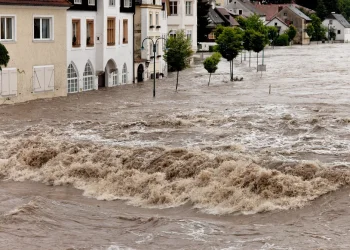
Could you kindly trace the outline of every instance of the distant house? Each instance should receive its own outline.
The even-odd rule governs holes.
[[[224,7],[231,13],[235,16],[249,17],[250,16],[255,15],[253,14],[260,16],[262,21],[265,22],[266,20],[266,15],[255,7],[249,0],[225,0],[225,2]]]
[[[272,26],[277,28],[279,33],[279,34],[283,34],[289,27],[288,24],[285,23],[282,19],[277,16],[276,16],[271,19],[271,20],[266,23],[266,26]]]
[[[332,29],[335,31],[336,36],[335,41],[345,42],[349,42],[350,40],[350,23],[340,14],[331,13],[330,15],[326,17],[322,24],[326,27],[327,27],[327,38],[328,36],[329,30]]]
[[[291,6],[297,9],[302,10],[311,14],[314,13],[315,13],[315,11],[297,4],[261,4],[257,3],[253,6],[255,6],[255,8],[266,15],[266,22],[268,22],[272,20],[284,7]]]
[[[307,35],[306,30],[308,24],[311,23],[311,18],[306,15],[298,9],[295,7],[291,5],[287,6],[286,6],[279,12],[278,12],[276,16],[289,26],[290,25],[292,25],[296,27],[297,31],[296,37],[294,38],[293,42],[297,44],[309,44],[310,42],[310,37]]]
[[[215,40],[216,38],[214,33],[217,26],[220,25],[227,27],[238,27],[239,23],[235,20],[232,14],[230,14],[226,8],[218,6],[219,7],[214,7],[209,9],[208,17],[209,21],[209,24],[207,25],[207,29],[210,29],[207,41],[203,42],[204,41],[200,41],[201,47],[200,51],[201,50],[206,51],[208,51],[210,46],[214,46],[215,44]]]

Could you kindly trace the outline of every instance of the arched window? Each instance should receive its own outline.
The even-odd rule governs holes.
[[[68,66],[67,73],[67,78],[68,84],[67,89],[68,87],[68,93],[74,93],[78,92],[78,76],[75,68],[72,63]]]
[[[126,84],[127,82],[127,67],[125,63],[124,62],[122,73],[122,84]]]
[[[119,84],[119,80],[118,69],[115,69],[115,71],[113,71],[111,75],[112,75],[112,85],[115,86]]]
[[[83,87],[84,91],[88,90],[92,90],[93,88],[93,74],[91,65],[88,61],[88,63],[86,63],[83,76]]]

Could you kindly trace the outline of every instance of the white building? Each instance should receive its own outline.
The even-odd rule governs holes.
[[[284,33],[289,27],[282,19],[277,16],[274,17],[264,25],[268,26],[272,26],[277,28],[279,32],[280,35]]]
[[[69,0],[75,5],[67,11],[67,78],[68,93],[71,93],[96,89],[103,87],[110,87],[133,82],[133,24],[134,4],[132,0],[124,0],[120,1],[112,0]]]
[[[197,0],[169,0],[169,6],[170,14],[168,18],[168,29],[173,35],[176,31],[180,30],[184,30],[188,38],[192,39],[192,49],[197,52]]]
[[[136,2],[134,29],[134,61],[135,81],[140,82],[154,77],[161,78],[167,74],[165,62],[163,59],[165,44],[165,40],[167,36],[167,9],[166,11],[167,1],[157,0],[140,0]],[[154,53],[154,47],[156,52]]]
[[[340,14],[331,13],[322,23],[326,28],[327,26],[327,37],[329,37],[329,33],[328,35],[330,29],[333,29],[336,35],[335,41],[348,42],[350,42],[350,23]]]

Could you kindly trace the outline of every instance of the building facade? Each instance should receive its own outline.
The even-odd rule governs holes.
[[[183,30],[187,36],[192,42],[192,49],[197,52],[197,0],[169,0],[169,8],[170,14],[168,18],[168,28],[170,35],[175,33],[179,30]]]
[[[322,23],[326,28],[327,26],[327,37],[330,38],[329,34],[331,29],[334,31],[335,35],[335,41],[343,42],[347,42],[346,43],[350,41],[350,26],[349,22],[345,19],[343,15],[339,14],[331,13]]]
[[[50,98],[60,96],[65,96],[67,93],[66,63],[67,59],[66,30],[66,11],[71,5],[69,1],[63,0],[50,1],[38,0],[34,1],[24,0],[18,2],[10,0],[0,0],[0,16],[1,20],[0,25],[1,32],[0,41],[8,50],[10,57],[9,65],[1,71],[0,80],[1,93],[0,98],[9,103],[21,102],[41,98]]]
[[[154,77],[161,78],[167,74],[167,70],[165,66],[165,62],[163,59],[165,44],[165,40],[167,36],[167,1],[155,0],[140,0],[136,2],[134,30],[134,61],[135,81],[140,82]]]

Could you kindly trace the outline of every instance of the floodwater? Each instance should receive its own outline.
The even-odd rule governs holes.
[[[269,49],[265,51],[266,73],[256,73],[256,54],[252,55],[251,68],[239,56],[234,63],[234,76],[243,77],[243,81],[229,82],[227,62],[222,60],[208,87],[208,76],[200,63],[181,73],[179,91],[175,92],[175,74],[157,82],[156,98],[152,98],[152,82],[141,83],[77,94],[51,100],[40,100],[21,104],[0,106],[0,249],[179,249],[350,249],[350,168],[350,82],[349,77],[350,45],[346,44],[316,45]]]

